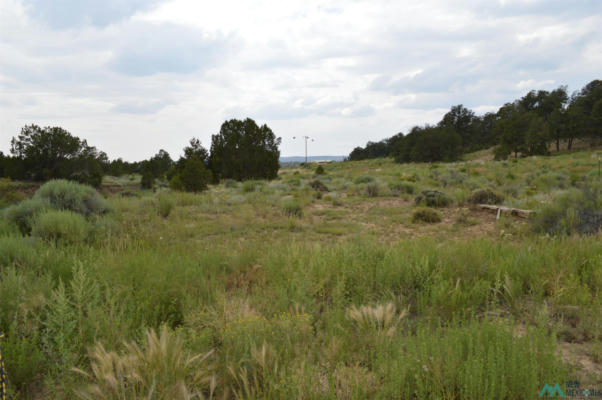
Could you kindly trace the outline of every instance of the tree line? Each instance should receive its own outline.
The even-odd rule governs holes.
[[[397,162],[455,161],[463,154],[495,146],[494,152],[496,159],[504,159],[510,156],[548,154],[551,144],[558,152],[563,142],[570,151],[576,138],[598,143],[602,138],[602,80],[593,80],[578,91],[569,96],[566,85],[551,91],[541,90],[531,91],[521,98],[505,104],[497,111],[478,116],[471,110],[461,105],[453,106],[436,125],[415,126],[406,134],[400,133],[379,142],[368,142],[365,147],[356,147],[349,155],[348,160],[358,160],[382,157],[394,157]]]
[[[259,126],[251,118],[243,120],[232,119],[223,123],[219,133],[212,136],[210,151],[203,147],[199,139],[192,138],[177,161],[173,160],[167,151],[162,149],[149,159],[137,162],[127,162],[120,158],[110,161],[106,153],[99,150],[60,127],[40,127],[34,124],[23,127],[20,134],[11,140],[11,155],[6,155],[0,152],[0,177],[6,177],[17,180],[45,181],[59,178],[72,180],[98,187],[101,183],[104,175],[118,176],[135,173],[141,174],[141,185],[146,188],[152,187],[156,179],[166,178],[174,189],[190,191],[203,191],[209,183],[216,183],[223,179],[245,180],[250,179],[272,179],[276,177],[279,167],[279,146],[281,141],[266,124]]]

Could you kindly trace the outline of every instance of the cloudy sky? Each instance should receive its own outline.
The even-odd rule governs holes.
[[[462,104],[482,114],[535,89],[552,89],[566,84],[571,92],[602,75],[602,0],[424,0],[420,1],[362,0],[219,0],[0,0],[0,150],[8,152],[10,139],[26,124],[60,126],[108,153],[110,157],[138,160],[150,157],[163,147],[176,159],[191,137],[199,137],[206,147],[225,119],[250,117],[269,126],[282,138],[281,154],[286,156],[303,154],[303,144],[292,136],[308,135],[316,139],[310,146],[310,155],[344,155],[358,145],[388,137],[415,125],[438,121],[451,105]]]

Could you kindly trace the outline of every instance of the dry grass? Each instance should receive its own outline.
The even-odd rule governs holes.
[[[91,374],[75,367],[74,370],[92,383],[77,391],[77,396],[84,400],[101,399],[111,400],[126,399],[166,399],[183,400],[211,398],[216,386],[216,377],[211,373],[212,368],[208,359],[212,352],[202,355],[191,356],[184,351],[182,341],[172,334],[163,326],[158,337],[154,330],[147,331],[143,348],[134,342],[124,344],[124,352],[107,351],[101,343],[97,343],[90,352],[91,366]]]
[[[360,306],[359,308],[355,306],[350,307],[347,312],[347,317],[357,323],[358,326],[363,329],[375,330],[379,334],[383,334],[390,337],[395,334],[401,321],[407,314],[408,310],[404,309],[398,313],[395,305],[391,302],[385,304],[381,304],[374,306]]]

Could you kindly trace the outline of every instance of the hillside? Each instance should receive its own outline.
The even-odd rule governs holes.
[[[602,386],[602,332],[601,327],[602,243],[599,236],[559,235],[534,230],[550,224],[482,211],[470,201],[475,191],[489,189],[501,198],[495,204],[537,211],[538,215],[561,216],[562,227],[579,229],[580,224],[554,209],[568,195],[579,198],[582,188],[599,189],[598,152],[585,151],[496,162],[483,157],[450,164],[396,164],[390,159],[324,164],[325,174],[315,175],[316,166],[281,169],[276,181],[226,181],[200,194],[133,190],[130,178],[110,179],[112,214],[101,218],[104,228],[84,240],[72,241],[21,238],[5,220],[0,220],[0,321],[9,338],[3,345],[12,394],[18,391],[21,397],[73,398],[74,390],[93,384],[110,393],[110,379],[127,381],[126,373],[110,366],[136,353],[122,342],[135,342],[149,354],[154,342],[145,336],[146,329],[163,330],[164,350],[158,345],[149,371],[127,364],[145,380],[170,360],[174,379],[207,398],[214,392],[216,398],[448,398],[535,399],[545,384],[579,381],[583,389]],[[440,190],[450,201],[444,208],[415,205],[415,199],[423,190]],[[190,355],[208,356],[191,361],[191,371],[169,358],[169,349]],[[73,372],[72,366],[89,372],[94,364],[100,369],[96,377]],[[113,353],[87,352],[97,342]],[[424,214],[439,216],[440,223],[421,222]],[[169,393],[168,379],[156,389]],[[115,189],[124,184],[124,195]],[[106,217],[116,222],[112,229]]]

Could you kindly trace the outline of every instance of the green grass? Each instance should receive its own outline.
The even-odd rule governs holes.
[[[53,211],[56,221],[47,224],[48,236],[35,227],[46,213],[29,212],[35,236],[50,237],[49,241],[19,235],[15,224],[5,219],[0,222],[0,329],[7,334],[2,344],[9,380],[9,394],[16,398],[96,398],[99,389],[108,398],[139,398],[154,390],[155,398],[186,398],[184,389],[200,398],[285,398],[536,399],[543,385],[578,380],[583,387],[600,387],[602,254],[600,235],[559,234],[533,230],[537,223],[505,215],[500,218],[470,207],[468,199],[475,190],[492,187],[505,195],[504,205],[536,209],[546,220],[569,226],[560,204],[577,202],[582,184],[597,188],[597,178],[589,172],[598,165],[588,152],[501,162],[476,160],[450,164],[396,164],[387,159],[327,164],[320,179],[330,191],[318,199],[312,186],[316,166],[281,170],[279,181],[226,182],[200,194],[164,191],[157,195],[145,191],[134,197],[115,195],[108,199],[112,214],[84,219],[89,228],[86,240],[54,240],[56,233],[70,232],[65,211]],[[442,218],[438,224],[413,223],[414,197],[423,190],[442,190],[454,200],[450,206],[436,210]],[[580,356],[584,363],[577,363],[566,353]],[[367,191],[373,184],[377,189],[375,197]]]

